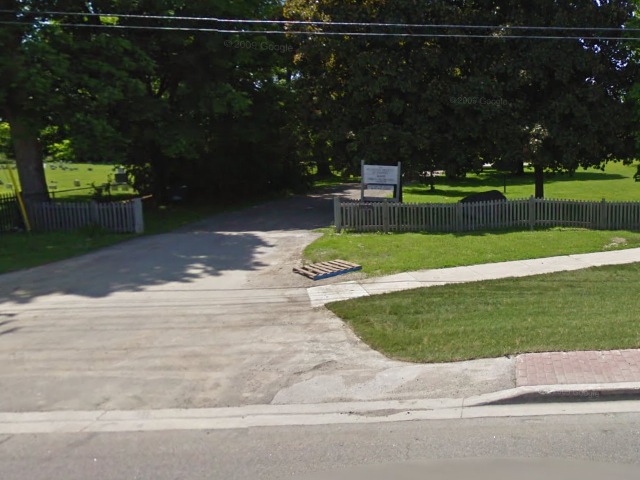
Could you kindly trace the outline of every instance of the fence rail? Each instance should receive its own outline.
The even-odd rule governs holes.
[[[403,203],[346,201],[336,198],[334,205],[334,220],[337,231],[365,232],[369,231],[396,232],[410,231],[415,232],[457,232],[518,227],[528,227],[532,229],[538,226],[546,227],[555,226],[610,230],[621,229],[640,230],[640,202],[597,202],[566,200],[540,199],[532,197],[528,199],[471,203],[437,204],[409,204]]]
[[[12,194],[0,194],[0,233],[6,232],[10,232],[22,229],[23,223],[20,211],[17,197]]]
[[[67,231],[94,225],[116,233],[143,233],[144,227],[142,203],[141,199],[135,199],[128,201],[103,203],[93,202],[56,202],[30,203],[27,208],[29,218],[33,229],[37,231]]]

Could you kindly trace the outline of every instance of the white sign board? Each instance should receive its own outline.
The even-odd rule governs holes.
[[[393,200],[401,203],[402,201],[401,163],[399,161],[397,166],[373,165],[366,165],[363,160],[361,163],[362,174],[361,193],[361,201],[386,201],[387,195],[381,196],[380,192],[377,195],[367,196],[365,191],[389,191],[393,192]]]
[[[363,183],[366,184],[391,185],[398,185],[398,166],[364,165],[363,176]]]

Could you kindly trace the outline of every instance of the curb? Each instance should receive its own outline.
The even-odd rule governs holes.
[[[534,403],[563,402],[606,401],[640,399],[640,382],[626,382],[624,383],[580,384],[558,385],[523,386],[488,394],[470,397],[464,400],[464,407]]]
[[[563,386],[521,387],[475,397],[452,399],[428,399],[346,402],[319,404],[273,404],[197,409],[170,409],[127,411],[0,412],[0,435],[39,434],[62,434],[115,433],[161,431],[231,430],[268,427],[340,425],[436,420],[440,421],[466,419],[528,417],[558,415],[581,415],[611,413],[640,413],[640,384],[575,385]]]

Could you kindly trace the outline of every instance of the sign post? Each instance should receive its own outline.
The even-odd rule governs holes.
[[[398,162],[397,166],[371,165],[366,165],[364,161],[361,162],[362,179],[361,186],[361,201],[383,201],[387,199],[379,197],[366,197],[365,190],[393,190],[393,200],[397,202],[402,202],[401,166],[401,162]]]

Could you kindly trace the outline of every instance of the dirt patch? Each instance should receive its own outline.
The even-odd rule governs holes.
[[[610,243],[605,245],[603,249],[610,249],[620,247],[626,245],[628,243],[626,239],[621,237],[615,237],[611,238]]]

